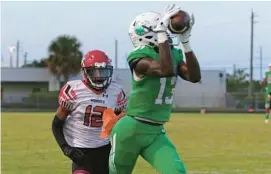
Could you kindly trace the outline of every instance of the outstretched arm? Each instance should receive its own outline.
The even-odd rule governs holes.
[[[200,66],[199,65],[197,58],[190,45],[189,39],[190,39],[192,29],[195,22],[195,18],[193,14],[191,17],[190,23],[190,27],[189,30],[179,36],[183,47],[183,50],[185,54],[186,63],[184,65],[183,61],[179,66],[179,69],[182,75],[179,75],[186,80],[191,82],[194,83],[200,82],[201,78]]]

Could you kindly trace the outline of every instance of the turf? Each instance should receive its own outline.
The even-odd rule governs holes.
[[[168,135],[176,146],[190,174],[271,174],[271,124],[265,125],[263,119],[263,115],[249,114],[208,114],[204,115],[196,114],[174,114],[171,120],[166,126]],[[64,174],[70,173],[70,162],[62,153],[59,149],[51,133],[51,122],[53,113],[2,113],[2,149],[1,153],[2,171],[3,174],[32,174],[36,173],[41,174],[49,174],[53,173]],[[148,164],[139,157],[134,173],[137,174],[156,174],[157,172]]]

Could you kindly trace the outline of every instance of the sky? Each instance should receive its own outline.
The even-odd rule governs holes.
[[[82,44],[82,50],[85,54],[88,50],[95,49],[99,49],[105,51],[111,58],[114,63],[114,40],[117,39],[119,43],[118,58],[118,67],[122,68],[126,67],[125,55],[133,49],[128,33],[128,27],[136,15],[148,11],[152,11],[163,12],[165,6],[169,3],[174,3],[180,6],[184,10],[195,15],[196,21],[191,34],[191,45],[198,58],[201,65],[202,69],[221,69],[226,68],[230,71],[235,63],[237,67],[245,68],[249,68],[250,48],[250,22],[251,8],[256,14],[255,21],[256,19],[254,38],[254,56],[255,76],[259,76],[260,72],[259,46],[263,47],[263,63],[264,71],[271,62],[271,1],[259,2],[240,2],[204,1],[156,2],[137,1],[133,2],[97,2],[86,1],[80,2],[49,2],[10,2],[6,1],[1,3],[1,48],[2,66],[9,66],[9,52],[8,47],[16,44],[16,40],[20,40],[21,45],[20,58],[20,65],[23,65],[23,53],[28,52],[28,62],[48,56],[47,48],[51,41],[58,36],[62,34],[67,34],[76,36]]]

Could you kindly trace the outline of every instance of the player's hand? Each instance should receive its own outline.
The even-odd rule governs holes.
[[[184,43],[188,43],[190,38],[192,29],[194,24],[195,24],[195,18],[193,14],[191,16],[190,22],[189,26],[190,25],[189,29],[185,32],[184,33],[179,35],[180,40],[184,45]]]
[[[163,14],[161,14],[161,17],[157,24],[157,25],[154,30],[156,32],[165,32],[167,31],[170,20],[170,18],[178,13],[180,9],[180,7],[175,7],[175,4],[170,4],[172,5],[167,5]]]
[[[77,148],[69,146],[66,146],[62,148],[63,153],[68,157],[74,162],[78,164],[83,164],[85,161],[85,156],[83,152]]]

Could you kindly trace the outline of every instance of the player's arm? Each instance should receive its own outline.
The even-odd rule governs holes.
[[[63,126],[68,115],[72,112],[73,106],[73,98],[70,93],[71,93],[72,88],[71,87],[69,84],[65,84],[67,85],[64,85],[59,94],[58,101],[59,106],[53,120],[52,125],[52,131],[55,138],[57,142],[61,149],[63,149],[63,147],[68,145],[68,144],[65,139],[63,132]]]
[[[175,75],[176,71],[175,66],[174,68],[171,52],[170,46],[165,33],[161,33],[157,33],[158,37],[161,34],[163,39],[160,41],[158,49],[159,49],[159,61],[153,60],[150,58],[145,57],[141,58],[135,59],[129,62],[130,68],[134,70],[137,75],[141,75],[145,76],[146,75],[150,76],[163,77],[169,77]]]
[[[193,51],[192,51],[185,53],[186,61],[186,63],[183,61],[182,61],[178,64],[177,71],[179,76],[183,79],[187,81],[189,81],[193,83],[197,83],[200,82],[201,78],[201,73],[199,64],[197,59]]]
[[[61,90],[59,94],[58,101],[59,106],[55,115],[52,122],[52,131],[55,138],[59,146],[65,155],[69,157],[72,160],[78,163],[82,163],[84,159],[84,155],[79,149],[69,146],[64,136],[63,129],[63,127],[65,123],[65,121],[68,116],[72,111],[75,108],[73,100],[75,99],[75,95],[73,95],[73,91],[70,85],[66,84]]]
[[[185,57],[186,63],[182,62],[179,65],[178,71],[180,76],[184,79],[193,83],[195,83],[200,82],[201,78],[200,66],[199,65],[197,58],[190,45],[189,39],[190,39],[192,29],[195,22],[195,20],[194,15],[192,15],[190,23],[190,27],[189,30],[179,36],[182,44],[183,50],[185,54]]]
[[[70,113],[70,109],[69,111],[68,109],[63,107],[64,106],[59,106],[57,110],[56,115],[54,117],[52,124],[52,131],[55,138],[57,142],[61,149],[65,148],[68,144],[65,139],[63,132],[63,127],[65,123],[66,118],[67,118]]]

